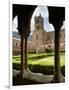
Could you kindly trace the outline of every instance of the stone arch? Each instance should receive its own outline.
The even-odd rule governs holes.
[[[33,12],[37,6],[34,6],[30,5],[32,6],[26,5],[13,5],[13,17],[14,17],[16,13],[18,16],[18,22],[19,22],[18,26],[18,30],[20,34],[21,38],[21,75],[23,78],[24,69],[23,54],[24,54],[23,51],[23,41],[25,38],[25,65],[26,63],[25,68],[27,71],[27,65],[26,67],[27,63],[27,38],[30,32],[30,20]],[[64,80],[64,79],[61,74],[60,68],[60,64],[59,51],[59,38],[60,30],[62,23],[62,22],[65,18],[65,11],[64,7],[59,8],[61,7],[54,7],[56,8],[48,6],[49,14],[49,19],[50,23],[52,23],[54,25],[55,29],[55,60],[54,65],[55,63],[55,68],[54,77],[52,82],[60,82]],[[25,21],[22,21],[23,20]]]

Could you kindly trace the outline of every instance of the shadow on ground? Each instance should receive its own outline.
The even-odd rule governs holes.
[[[13,86],[20,85],[31,85],[38,84],[42,84],[39,82],[40,83],[30,80],[21,78],[14,76],[13,79]]]

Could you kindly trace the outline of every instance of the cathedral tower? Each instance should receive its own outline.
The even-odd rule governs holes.
[[[35,21],[34,19],[35,23],[35,30],[44,30],[44,25],[43,18],[40,13],[40,16],[36,17],[35,15]]]
[[[40,49],[44,49],[45,37],[44,25],[44,21],[42,15],[41,17],[41,13],[40,15],[36,17],[35,15],[34,23],[35,21],[34,26],[35,29],[32,36],[32,41],[34,46],[37,51],[42,50]]]

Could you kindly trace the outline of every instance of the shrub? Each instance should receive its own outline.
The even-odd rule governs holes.
[[[54,67],[52,66],[39,65],[33,65],[29,64],[28,66],[31,71],[37,73],[42,73],[46,75],[53,75],[54,73]],[[13,64],[13,69],[21,70],[20,69],[20,64]],[[62,74],[65,76],[65,66],[62,66],[61,69]]]
[[[65,53],[65,50],[60,50],[60,53]]]
[[[42,54],[37,54],[33,56],[27,58],[30,60],[35,60],[44,58],[49,56],[53,56],[55,54],[53,53],[46,53]]]
[[[45,53],[53,53],[54,51],[55,50],[51,49],[46,48],[45,51]]]
[[[28,54],[36,54],[36,50],[32,51],[28,51]]]
[[[39,50],[39,52],[37,53],[42,54],[40,53],[45,53],[45,50]]]

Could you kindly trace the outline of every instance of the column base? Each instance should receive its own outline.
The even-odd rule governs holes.
[[[61,83],[65,82],[65,77],[61,74],[58,78],[54,76],[53,81],[52,79],[51,83]]]
[[[23,76],[25,73],[30,71],[28,67],[27,69],[24,69],[23,74],[21,72],[17,74],[18,77],[22,77],[23,79]]]

